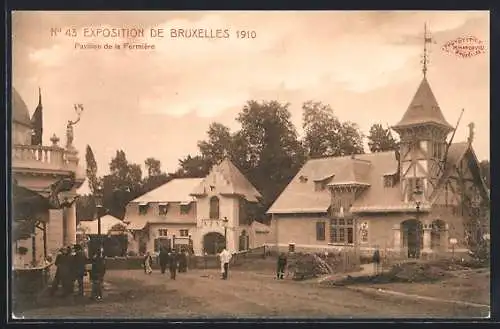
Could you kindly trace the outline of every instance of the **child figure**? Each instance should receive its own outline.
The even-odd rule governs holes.
[[[144,268],[145,273],[147,274],[151,274],[152,272],[152,258],[150,254],[150,252],[147,252],[143,262]]]

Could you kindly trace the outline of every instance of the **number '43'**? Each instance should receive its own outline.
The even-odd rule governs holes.
[[[65,35],[72,37],[76,37],[77,36],[77,32],[75,28],[70,28],[72,29],[67,29],[65,33]]]

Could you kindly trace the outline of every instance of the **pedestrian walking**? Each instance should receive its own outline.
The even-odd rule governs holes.
[[[378,248],[376,245],[375,250],[372,258],[374,269],[374,275],[378,275],[380,271],[380,253]]]
[[[91,262],[92,266],[91,270],[90,277],[92,284],[92,288],[91,299],[102,300],[103,281],[106,270],[105,261],[99,249],[92,258]]]
[[[143,261],[144,271],[147,274],[151,274],[152,272],[152,258],[150,252],[147,252],[145,256]]]
[[[285,270],[287,263],[287,258],[286,254],[282,252],[279,256],[278,258],[277,265],[277,280],[284,279],[284,277]]]
[[[62,257],[61,262],[61,271],[60,273],[62,285],[63,290],[62,297],[65,297],[72,294],[74,289],[74,284],[75,278],[73,266],[73,257],[74,255],[70,246],[66,246],[64,250],[65,250]]]
[[[178,266],[178,256],[175,250],[175,249],[170,253],[169,254],[169,267],[170,275],[171,279],[175,280],[176,278],[176,274]]]
[[[159,260],[161,272],[163,274],[165,273],[167,265],[168,265],[168,250],[165,249],[167,248],[162,247],[160,250],[159,256]]]
[[[57,291],[59,287],[62,283],[63,267],[65,248],[62,248],[58,250],[54,264],[56,267],[56,272],[53,280],[52,283],[50,291],[50,296],[54,296],[54,295]]]
[[[183,273],[187,272],[187,256],[186,251],[182,250],[180,254],[179,255],[179,273]]]
[[[225,248],[224,248],[219,255],[221,264],[221,271],[222,279],[227,281],[228,277],[229,263],[232,257],[231,253]]]
[[[84,277],[86,274],[86,269],[87,259],[81,246],[76,244],[73,249],[74,249],[73,262],[73,269],[75,272],[75,281],[77,282],[78,290],[78,296],[84,296]]]

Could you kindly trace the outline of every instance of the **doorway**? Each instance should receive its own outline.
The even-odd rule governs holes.
[[[203,248],[205,253],[209,255],[214,255],[220,253],[224,248],[226,243],[225,239],[223,235],[217,232],[210,232],[205,235],[203,239]]]
[[[403,241],[402,245],[407,252],[407,258],[420,258],[420,251],[423,247],[423,230],[422,223],[415,219],[410,219],[401,223],[402,237]]]

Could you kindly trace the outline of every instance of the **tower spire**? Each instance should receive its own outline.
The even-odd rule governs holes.
[[[427,23],[425,23],[424,26],[424,48],[423,57],[421,63],[423,64],[422,71],[425,78],[426,76],[427,70],[427,66],[429,62],[429,56],[428,49],[429,51],[427,44],[429,44],[433,42],[433,40],[429,33],[428,29],[427,28]]]
[[[39,101],[38,106],[41,107],[42,105],[41,90],[40,86],[39,89]]]

